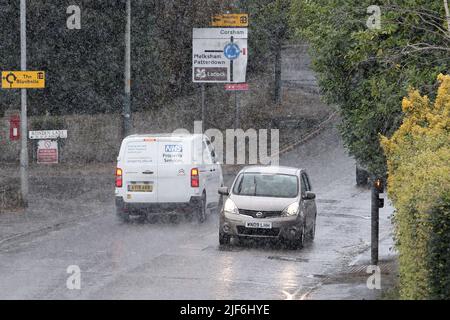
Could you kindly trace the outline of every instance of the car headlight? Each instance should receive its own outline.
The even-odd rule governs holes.
[[[291,204],[283,210],[282,215],[283,216],[287,217],[288,216],[295,216],[299,214],[299,203],[297,202],[295,202]]]
[[[230,199],[227,199],[224,204],[223,210],[225,214],[239,214],[239,211],[237,207],[234,202]]]

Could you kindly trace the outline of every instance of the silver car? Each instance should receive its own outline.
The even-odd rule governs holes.
[[[305,170],[291,167],[261,166],[251,166],[241,170],[236,177],[232,185],[231,190],[226,187],[221,187],[218,193],[224,196],[224,200],[220,215],[219,244],[224,245],[229,244],[232,237],[243,238],[272,238],[285,242],[290,248],[295,249],[302,247],[307,239],[314,239],[317,213],[315,195],[312,191],[310,180]]]

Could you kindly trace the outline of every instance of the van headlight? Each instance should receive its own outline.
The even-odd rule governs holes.
[[[239,211],[237,207],[234,202],[230,199],[229,198],[225,201],[224,205],[223,210],[225,214],[239,214]]]
[[[291,216],[295,216],[299,214],[299,203],[297,202],[295,202],[291,204],[282,211],[282,216],[287,217]]]

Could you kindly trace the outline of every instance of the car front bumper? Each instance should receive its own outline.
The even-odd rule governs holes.
[[[254,238],[267,238],[291,240],[295,240],[300,239],[303,225],[301,216],[268,218],[260,219],[244,215],[226,215],[222,212],[220,216],[220,232],[232,236]],[[271,229],[250,228],[245,227],[247,222],[269,222],[273,225]]]

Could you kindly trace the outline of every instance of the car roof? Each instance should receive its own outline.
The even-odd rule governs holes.
[[[303,169],[293,167],[283,166],[248,166],[243,168],[240,172],[243,173],[251,173],[249,172],[256,173],[269,173],[287,174],[296,175]]]

